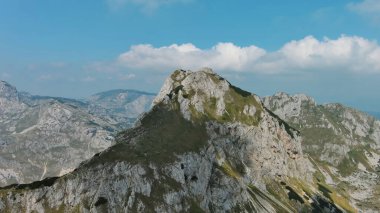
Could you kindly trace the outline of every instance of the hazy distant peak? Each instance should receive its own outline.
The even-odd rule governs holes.
[[[296,101],[307,101],[316,104],[315,100],[311,97],[303,93],[298,93],[293,95],[283,92],[277,92],[277,93],[270,97],[273,97],[271,98],[282,99]]]
[[[0,81],[0,98],[3,98],[9,101],[18,101],[18,93],[16,88],[7,82],[5,81]]]

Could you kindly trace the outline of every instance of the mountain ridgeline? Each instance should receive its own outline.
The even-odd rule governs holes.
[[[331,104],[319,105],[311,98],[301,94],[291,96],[284,93],[280,93],[263,99],[264,105],[271,110],[281,118],[300,131],[303,138],[303,151],[309,155],[323,175],[326,183],[344,194],[357,208],[367,212],[376,212],[380,211],[380,121],[373,117],[367,114],[339,104]]]
[[[379,122],[369,117],[342,112],[341,120],[329,120],[329,116],[347,109],[339,106],[320,106],[311,101],[305,115],[312,113],[316,120],[305,120],[299,112],[303,111],[305,97],[296,100],[278,101],[277,96],[265,98],[263,103],[259,97],[236,87],[208,68],[196,72],[177,70],[168,77],[155,100],[153,108],[138,120],[134,128],[120,132],[116,137],[116,143],[83,163],[75,170],[59,178],[51,178],[29,184],[8,186],[0,190],[0,212],[121,212],[359,212],[378,212],[378,186]],[[335,137],[329,138],[327,133],[331,127]],[[345,126],[333,126],[343,122]],[[314,135],[307,131],[318,131]],[[348,119],[349,123],[344,123],[343,119]],[[341,134],[351,134],[346,137]],[[344,160],[349,163],[341,164]]]
[[[83,161],[114,144],[114,137],[118,131],[131,126],[141,110],[147,110],[151,105],[154,95],[132,91],[112,91],[112,98],[117,100],[117,112],[129,112],[125,116],[112,111],[112,106],[108,106],[107,96],[110,92],[106,93],[99,99],[92,97],[88,100],[82,101],[72,99],[40,96],[34,96],[24,92],[18,92],[16,88],[6,82],[0,81],[0,186],[19,183],[26,183],[41,180],[47,177],[61,176],[73,170]]]

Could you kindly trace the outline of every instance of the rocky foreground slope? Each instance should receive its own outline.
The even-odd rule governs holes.
[[[196,72],[176,70],[166,81],[155,101],[153,109],[142,117],[135,128],[125,131],[118,135],[116,144],[87,161],[74,171],[60,178],[52,178],[31,184],[10,186],[0,190],[0,211],[5,212],[52,212],[56,211],[63,212],[356,212],[360,207],[354,206],[346,192],[337,190],[328,184],[324,171],[312,158],[304,154],[302,148],[302,139],[297,131],[264,107],[257,96],[233,86],[227,81],[210,70],[206,69]]]
[[[303,149],[318,166],[323,175],[326,183],[343,192],[355,205],[359,209],[372,210],[380,211],[380,121],[366,114],[351,108],[345,107],[340,104],[332,104],[318,105],[313,99],[302,94],[291,96],[284,93],[278,93],[276,95],[264,98],[264,105],[301,132],[303,139]]]
[[[73,170],[83,161],[114,144],[114,137],[121,128],[130,127],[140,112],[127,104],[140,106],[144,110],[149,107],[154,96],[144,94],[139,97],[137,92],[132,91],[132,96],[126,91],[120,91],[112,93],[118,101],[118,111],[129,110],[129,115],[120,116],[112,111],[112,107],[103,107],[102,100],[94,98],[86,102],[62,98],[34,96],[18,92],[15,87],[1,80],[0,85],[0,186],[16,183],[28,183],[50,177],[63,175]],[[106,93],[102,98],[109,98]]]

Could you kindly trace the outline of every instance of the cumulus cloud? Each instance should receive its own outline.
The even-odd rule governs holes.
[[[347,6],[350,10],[355,12],[359,14],[370,18],[374,21],[378,23],[380,23],[380,1],[378,0],[364,0],[360,2],[350,3]]]
[[[2,72],[0,75],[0,80],[7,80],[11,78],[11,75],[7,72]]]
[[[269,56],[278,56],[267,62],[276,70],[282,69],[287,70],[291,69],[298,70],[336,70],[356,72],[380,72],[380,48],[377,43],[360,37],[353,37],[343,36],[335,40],[333,40],[326,38],[321,41],[309,36],[299,41],[292,41],[284,45],[279,51],[269,54]]]
[[[193,0],[107,0],[107,3],[109,7],[113,10],[117,10],[123,8],[129,4],[140,6],[144,12],[151,12],[155,10],[164,5],[168,5],[176,3],[186,3],[191,1]]]
[[[136,77],[136,75],[132,73],[133,74],[120,74],[118,78],[120,80],[121,80],[125,81],[130,80]]]
[[[157,47],[146,44],[132,46],[129,51],[121,54],[114,63],[107,65],[113,68],[118,67],[157,71],[165,71],[178,68],[187,69],[197,69],[203,67],[211,67],[219,71],[255,72],[266,73],[295,72],[322,70],[333,70],[345,72],[368,73],[380,73],[380,47],[375,41],[371,41],[361,37],[351,36],[342,36],[335,40],[326,38],[322,40],[309,36],[301,40],[288,42],[279,50],[270,52],[256,46],[252,46],[240,47],[231,43],[220,43],[209,49],[201,49],[192,44],[174,44],[169,46]]]
[[[231,43],[220,43],[210,49],[205,49],[203,50],[196,47],[192,44],[173,45],[156,48],[151,45],[138,45],[134,46],[127,52],[120,55],[117,61],[118,64],[134,68],[158,70],[163,70],[178,67],[193,69],[205,66],[212,67],[219,70],[242,70],[246,69],[248,65],[253,63],[258,59],[265,54],[265,51],[254,46],[244,47],[238,47]]]
[[[96,78],[91,76],[88,76],[84,78],[81,80],[84,82],[91,82],[96,81]]]
[[[54,76],[50,74],[43,74],[41,75],[36,79],[42,81],[50,80],[54,78]]]

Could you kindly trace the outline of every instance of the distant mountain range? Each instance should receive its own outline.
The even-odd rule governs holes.
[[[79,100],[55,97],[36,96],[23,92],[18,92],[15,87],[4,81],[0,81],[0,185],[6,185],[14,183],[27,183],[49,177],[63,175],[73,170],[83,161],[114,144],[114,135],[123,129],[131,127],[139,114],[149,109],[155,94],[129,90],[115,90],[97,94],[85,100]]]
[[[380,122],[367,114],[339,104],[318,105],[312,98],[305,95],[291,95],[280,93],[264,98],[240,89],[209,69],[203,69],[196,72],[177,70],[168,77],[154,101],[154,106],[137,121],[135,127],[121,132],[116,136],[116,143],[83,163],[73,171],[61,177],[51,178],[29,184],[13,185],[0,189],[0,212],[17,212],[24,208],[28,211],[45,212],[261,212],[267,213],[284,212],[380,212]],[[106,102],[103,108],[119,106],[118,102],[105,98]],[[62,127],[51,120],[49,127]],[[97,95],[94,100],[103,100],[102,95]],[[67,116],[59,116],[67,121]],[[26,131],[24,126],[20,131]]]
[[[88,105],[88,109],[90,113],[98,115],[113,120],[115,125],[117,125],[121,128],[126,128],[131,126],[131,125],[140,114],[148,111],[151,107],[152,101],[156,94],[144,92],[133,90],[114,90],[98,93],[89,97],[86,101]]]

